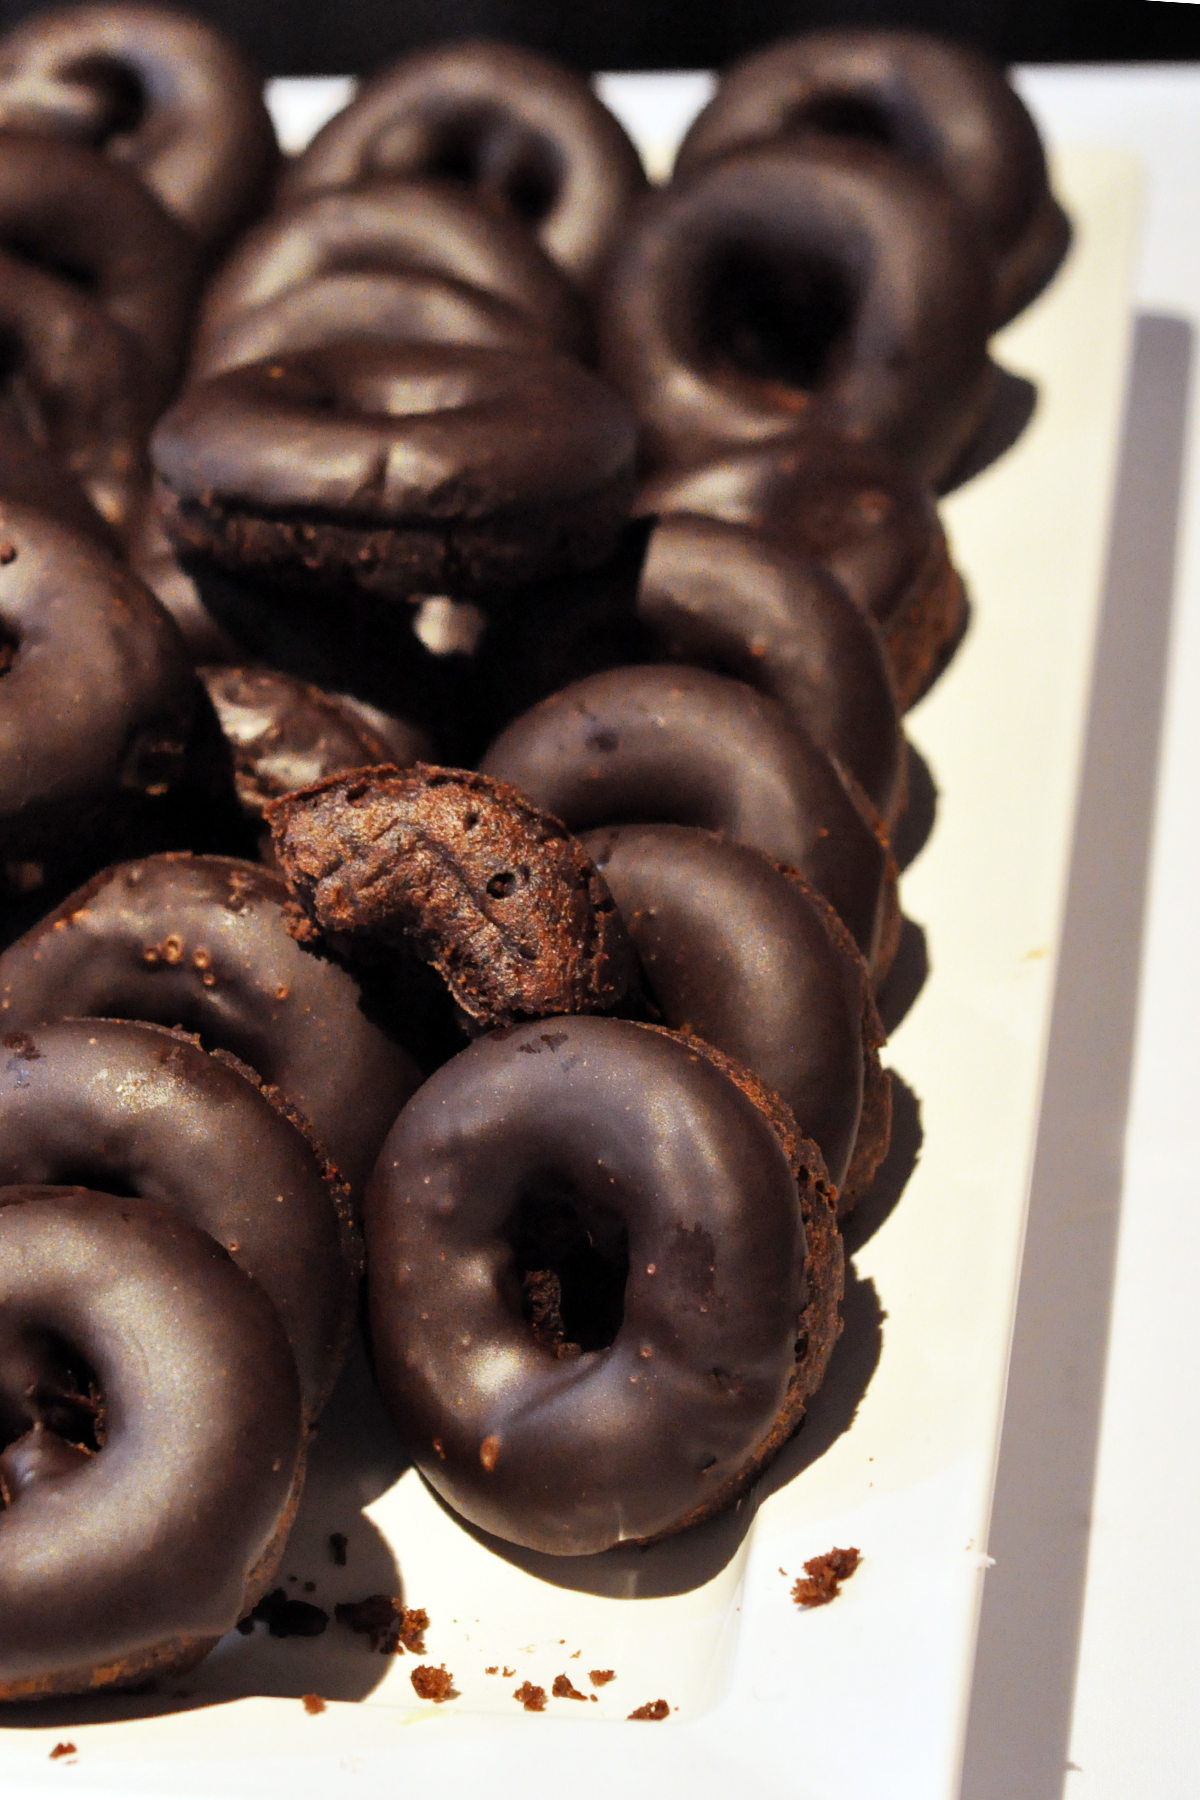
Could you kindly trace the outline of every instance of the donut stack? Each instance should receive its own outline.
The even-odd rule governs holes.
[[[996,439],[989,334],[1048,281],[1068,241],[1030,120],[999,74],[968,52],[905,33],[811,33],[732,69],[654,193],[624,132],[580,77],[514,46],[462,43],[425,50],[375,77],[282,173],[255,79],[210,27],[136,4],[43,14],[0,42],[0,184],[13,362],[0,419],[0,830],[10,942],[0,968],[0,1697],[127,1683],[192,1661],[264,1591],[299,1492],[304,1446],[341,1359],[365,1237],[372,1353],[385,1400],[423,1477],[470,1522],[505,1539],[564,1556],[659,1538],[731,1504],[798,1425],[837,1340],[844,1264],[839,1225],[887,1152],[891,1103],[876,1002],[901,926],[890,837],[907,799],[902,712],[937,676],[966,620],[934,499]],[[194,1542],[163,1535],[152,1559],[77,1565],[72,1508],[100,1507],[150,1537],[156,1507],[221,1481],[254,1496],[236,1533],[199,1503]],[[187,1330],[247,1405],[220,1409],[179,1358],[138,1374],[128,1330],[157,1343],[165,1292],[188,1288]],[[203,1474],[143,1446],[189,1432],[200,1408]]]

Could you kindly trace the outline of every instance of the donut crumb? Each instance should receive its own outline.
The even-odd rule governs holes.
[[[526,1711],[540,1713],[546,1709],[546,1694],[544,1688],[527,1680],[514,1692],[513,1697],[520,1702]]]
[[[309,1693],[302,1696],[302,1704],[307,1714],[316,1715],[324,1712],[327,1708],[327,1703],[323,1697],[314,1693]]]
[[[611,1669],[604,1670],[594,1669],[589,1672],[589,1678],[593,1686],[601,1687],[616,1679],[615,1671]]]
[[[555,1677],[552,1684],[552,1693],[554,1697],[586,1701],[588,1696],[576,1689],[566,1674],[562,1673]]]
[[[827,1604],[835,1598],[842,1582],[851,1577],[861,1562],[861,1552],[855,1547],[841,1549],[835,1547],[828,1552],[808,1560],[804,1564],[807,1578],[797,1578],[791,1591],[791,1597],[801,1608],[810,1608]]]
[[[63,1757],[77,1755],[77,1746],[71,1741],[59,1741],[49,1753],[49,1760],[57,1760]]]
[[[412,1684],[418,1697],[440,1704],[456,1696],[453,1686],[453,1677],[443,1664],[436,1668],[431,1665],[418,1665],[411,1673]]]
[[[664,1699],[660,1698],[636,1709],[628,1715],[628,1720],[659,1721],[668,1718],[670,1710],[668,1703]]]

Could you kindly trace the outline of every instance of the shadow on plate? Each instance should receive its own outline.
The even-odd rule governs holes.
[[[892,1071],[892,1130],[888,1153],[878,1170],[870,1188],[843,1223],[843,1239],[847,1255],[854,1256],[888,1218],[898,1203],[918,1161],[923,1140],[923,1131],[919,1099],[908,1084]]]
[[[907,795],[905,806],[891,833],[891,850],[901,873],[908,868],[923,848],[932,831],[936,816],[938,791],[928,764],[914,744],[908,742]]]
[[[900,937],[895,957],[884,982],[876,997],[880,1019],[888,1036],[894,1033],[915,1002],[923,988],[929,973],[928,947],[924,929],[914,921],[903,917]]]

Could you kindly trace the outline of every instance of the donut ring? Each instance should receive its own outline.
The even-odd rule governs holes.
[[[211,1239],[169,1209],[95,1192],[0,1187],[0,1554],[0,1701],[128,1686],[193,1665],[257,1601],[281,1554],[303,1473],[303,1432],[295,1363],[269,1300]],[[76,1408],[52,1391],[73,1363],[85,1365],[95,1385]]]
[[[999,68],[969,47],[907,30],[847,29],[810,31],[741,59],[723,78],[716,96],[691,125],[676,157],[675,176],[687,176],[705,162],[755,144],[814,136],[870,140],[935,172],[975,217],[990,246],[998,270],[995,327],[1005,324],[1040,292],[1060,265],[1070,240],[1069,223],[1049,192],[1044,154],[1033,119]]]
[[[567,358],[449,345],[345,343],[227,372],[187,389],[155,430],[151,451],[162,482],[166,524],[176,543],[229,567],[326,588],[338,579],[395,599],[414,593],[486,598],[495,590],[601,562],[618,540],[632,496],[635,426],[623,403],[585,369]]]
[[[607,671],[575,682],[531,709],[502,732],[479,763],[482,772],[510,784],[577,833],[595,826],[645,821],[692,825],[723,833],[800,872],[837,911],[877,976],[894,950],[893,895],[886,842],[863,816],[870,803],[853,798],[830,759],[777,702],[730,678],[688,667],[652,665]]]
[[[128,165],[166,210],[208,248],[217,247],[267,201],[279,154],[261,83],[238,47],[211,23],[156,6],[106,1],[44,11],[14,27],[0,43],[0,124],[25,131],[69,135]]]
[[[325,277],[354,275],[433,276],[491,298],[536,323],[549,338],[552,347],[580,356],[591,348],[591,325],[580,297],[519,226],[486,210],[447,183],[388,182],[361,192],[318,194],[301,198],[265,219],[246,234],[207,292],[197,332],[194,375],[211,369],[219,344],[245,314],[253,317]]]
[[[77,1018],[0,1035],[0,1186],[30,1183],[115,1188],[172,1207],[212,1237],[266,1290],[296,1358],[305,1418],[316,1419],[339,1370],[353,1315],[355,1279],[348,1219],[338,1219],[343,1195],[303,1136],[235,1063],[207,1055],[192,1039],[151,1025]]]
[[[551,1554],[578,1555],[674,1531],[728,1502],[796,1423],[836,1338],[841,1252],[816,1148],[774,1128],[754,1079],[696,1042],[622,1020],[563,1018],[487,1035],[443,1066],[403,1111],[385,1145],[368,1194],[371,1330],[378,1374],[387,1405],[425,1479],[467,1519],[498,1536]]]
[[[601,366],[639,412],[649,465],[687,465],[742,445],[815,430],[906,458],[930,482],[948,469],[982,418],[993,378],[985,349],[994,303],[992,270],[976,226],[937,179],[866,145],[803,144],[743,151],[706,165],[642,203],[611,266],[600,305]]]
[[[91,299],[128,335],[143,360],[141,379],[152,413],[169,397],[178,375],[191,313],[197,261],[194,243],[132,175],[84,147],[66,142],[0,131],[0,249],[56,271],[76,270]]]
[[[647,184],[638,154],[621,126],[579,73],[525,48],[481,40],[439,44],[409,55],[363,84],[350,106],[328,123],[286,173],[283,190],[287,197],[321,188],[354,188],[384,176],[442,176],[466,181],[492,207],[502,206],[534,231],[544,252],[582,287],[592,286],[621,230],[629,208]]]
[[[0,956],[0,1033],[30,1030],[46,1022],[90,1016],[179,1026],[248,1064],[308,1119],[358,1203],[384,1135],[422,1077],[408,1054],[364,1014],[358,982],[338,964],[304,951],[287,930],[288,889],[277,873],[236,859],[170,854],[115,866],[93,877]]]

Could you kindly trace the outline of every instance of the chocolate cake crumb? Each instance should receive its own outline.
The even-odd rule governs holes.
[[[515,1667],[511,1668],[504,1666],[502,1672],[503,1678],[508,1679],[513,1677],[516,1672]]]
[[[594,1669],[589,1672],[589,1678],[593,1686],[601,1687],[616,1679],[615,1671],[611,1669],[604,1670]]]
[[[808,1579],[798,1578],[793,1585],[791,1596],[798,1606],[808,1608],[828,1604],[838,1593],[841,1583],[853,1575],[861,1560],[860,1551],[854,1547],[840,1549],[836,1547],[829,1552],[806,1561],[804,1565]]]
[[[418,1665],[411,1673],[412,1684],[418,1696],[438,1704],[456,1696],[453,1687],[453,1677],[442,1664],[437,1669],[430,1665]]]
[[[329,1543],[332,1559],[335,1565],[339,1567],[345,1567],[347,1563],[348,1536],[341,1532],[334,1532],[329,1535]]]
[[[309,1693],[302,1696],[302,1703],[307,1714],[316,1715],[324,1712],[327,1708],[327,1703],[323,1697],[314,1693]]]
[[[491,1666],[485,1667],[485,1674],[490,1675],[496,1675],[500,1672],[498,1664]]]
[[[661,1721],[669,1716],[670,1709],[668,1703],[664,1699],[660,1698],[636,1709],[627,1716],[629,1720]]]
[[[555,1677],[552,1686],[552,1693],[555,1697],[586,1701],[589,1697],[574,1687],[567,1675],[563,1673]]]
[[[248,1616],[250,1621],[266,1623],[271,1636],[280,1638],[295,1637],[313,1637],[323,1634],[329,1622],[329,1615],[325,1610],[308,1602],[289,1598],[283,1588],[276,1588],[262,1598]]]
[[[513,1697],[521,1703],[525,1710],[532,1712],[541,1712],[545,1710],[546,1704],[546,1694],[544,1688],[527,1680],[514,1692]]]
[[[61,1741],[49,1752],[49,1760],[56,1760],[69,1755],[77,1755],[77,1749],[73,1742]]]

